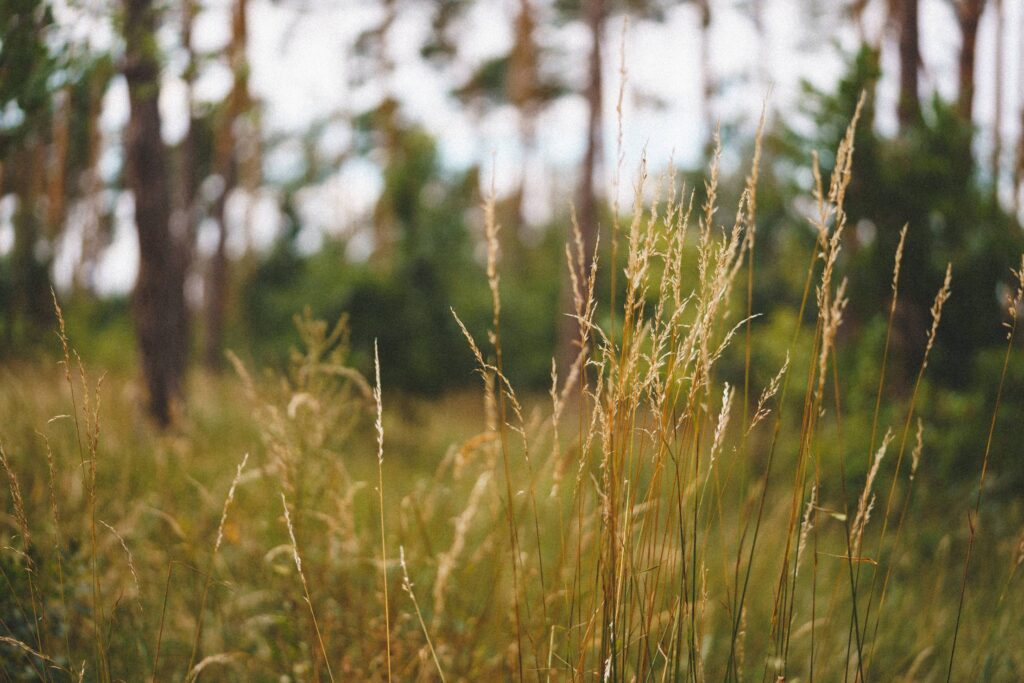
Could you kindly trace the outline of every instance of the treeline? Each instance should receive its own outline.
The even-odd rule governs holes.
[[[605,111],[617,37],[608,35],[609,21],[627,14],[635,24],[663,21],[680,6],[688,6],[699,29],[698,60],[703,128],[715,129],[714,100],[724,86],[715,80],[709,33],[721,6],[706,0],[518,0],[513,7],[508,49],[461,78],[452,77],[468,15],[481,0],[379,0],[375,20],[347,47],[358,79],[381,84],[373,106],[316,124],[298,140],[264,132],[261,103],[250,87],[248,0],[231,0],[225,49],[210,55],[195,48],[194,34],[201,1],[121,0],[102,9],[121,34],[109,50],[83,49],[60,39],[60,22],[48,0],[11,0],[0,5],[0,195],[12,237],[0,249],[0,298],[5,356],[31,354],[50,338],[55,253],[72,230],[77,251],[69,290],[60,292],[91,337],[136,345],[154,419],[166,425],[183,397],[185,372],[195,360],[217,370],[228,347],[264,363],[283,363],[291,344],[290,318],[308,304],[317,317],[349,316],[354,348],[364,354],[379,339],[388,385],[432,393],[472,381],[472,363],[449,311],[454,306],[475,333],[486,335],[490,306],[476,231],[490,179],[479,168],[453,169],[442,163],[436,138],[408,111],[394,85],[390,42],[399,13],[417,10],[432,18],[419,52],[425,63],[451,77],[450,99],[478,112],[511,107],[525,158],[537,151],[539,115],[566,97],[586,104],[582,153],[574,191],[548,225],[526,227],[524,184],[496,200],[502,243],[503,332],[510,375],[538,388],[550,380],[551,357],[563,358],[575,331],[568,311],[568,268],[590,271],[589,257],[566,264],[563,248],[575,220],[586,255],[599,253],[602,297],[611,298],[614,250],[607,236],[615,218],[603,182],[618,160],[604,158],[616,112]],[[961,34],[955,102],[922,91],[919,0],[889,2],[884,24],[875,31],[865,19],[873,2],[846,1],[841,14],[862,40],[841,81],[830,93],[808,89],[801,114],[817,133],[809,139],[795,132],[794,112],[769,117],[758,209],[760,221],[752,297],[768,331],[774,316],[794,315],[801,285],[792,275],[815,247],[802,206],[793,199],[807,191],[812,154],[835,148],[862,92],[866,94],[847,205],[853,226],[842,251],[856,296],[846,334],[857,339],[847,367],[863,364],[888,304],[891,260],[901,228],[909,224],[903,267],[911,272],[895,318],[895,353],[909,369],[918,362],[932,296],[951,260],[957,284],[935,360],[939,382],[966,396],[980,380],[986,349],[999,340],[1005,284],[1022,246],[1017,211],[1024,174],[1024,140],[1003,140],[998,124],[990,147],[976,140],[975,65],[978,49],[993,49],[1001,75],[1009,53],[1002,0],[957,0],[949,5]],[[368,258],[354,258],[347,240],[328,236],[316,250],[303,246],[302,193],[354,159],[367,159],[381,172],[381,192],[364,224],[373,241]],[[124,196],[130,196],[139,245],[138,276],[130,302],[102,300],[97,271]],[[259,192],[273,196],[283,225],[271,250],[231,249],[230,199]],[[115,146],[116,172],[103,171],[103,99],[117,81],[126,83],[131,114]],[[171,62],[184,83],[189,129],[173,146],[165,142],[159,100]],[[898,54],[898,134],[886,136],[878,131],[875,95],[886,50]],[[299,145],[303,162],[286,178],[268,178],[267,157],[284,144]],[[231,83],[219,101],[202,100],[195,91],[201,73],[226,67]],[[571,55],[550,38],[550,28],[572,25],[586,29],[588,49]],[[340,122],[350,134],[344,150],[327,152],[325,130]],[[977,43],[979,23],[990,12],[999,37],[991,47]],[[742,5],[764,40],[765,0]],[[1000,74],[996,83],[996,122],[1002,119],[1008,91]],[[561,67],[575,60],[583,77],[570,80]],[[722,184],[738,194],[744,171]],[[794,1],[794,11],[813,11]]]

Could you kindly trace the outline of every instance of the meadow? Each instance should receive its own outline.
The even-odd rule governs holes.
[[[5,482],[0,530],[0,659],[4,680],[532,680],[1011,681],[1024,679],[1024,615],[1020,574],[1024,556],[1024,500],[998,487],[1017,454],[991,446],[1021,415],[1000,410],[1015,343],[1024,279],[1019,271],[1005,305],[1007,340],[980,429],[987,437],[969,447],[970,475],[950,483],[935,469],[928,445],[960,427],[922,409],[933,345],[956,322],[942,318],[946,300],[959,294],[955,270],[935,292],[916,374],[907,388],[889,386],[890,337],[902,287],[916,274],[902,266],[903,236],[893,254],[886,336],[865,383],[840,376],[844,313],[859,292],[847,286],[840,257],[849,225],[844,207],[856,145],[851,124],[826,178],[814,167],[809,218],[817,244],[798,279],[804,283],[799,310],[766,323],[753,308],[759,147],[737,206],[718,209],[718,156],[713,158],[700,200],[672,173],[649,179],[643,163],[635,174],[636,204],[612,231],[611,295],[596,286],[604,263],[587,255],[578,230],[565,249],[571,283],[577,357],[551,366],[551,391],[519,393],[504,368],[500,230],[492,198],[485,201],[488,288],[493,308],[489,334],[445,351],[475,358],[481,389],[428,399],[405,395],[380,382],[381,354],[361,373],[351,361],[346,320],[327,322],[299,313],[288,371],[264,371],[232,355],[229,375],[191,374],[189,407],[163,432],[146,419],[136,378],[80,358],[57,305],[53,326],[58,362],[19,362],[0,368],[0,441]]]

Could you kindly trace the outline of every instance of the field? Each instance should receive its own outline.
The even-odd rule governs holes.
[[[57,361],[15,363],[2,368],[0,408],[5,476],[0,641],[4,680],[815,680],[1019,680],[1024,677],[1020,569],[1024,561],[1023,500],[993,486],[1015,455],[990,448],[1001,428],[1021,418],[1000,410],[1024,279],[1007,301],[1008,346],[982,430],[988,438],[971,446],[972,474],[961,483],[944,482],[928,456],[932,440],[957,427],[920,411],[934,339],[944,333],[943,306],[957,285],[955,276],[936,291],[918,374],[907,392],[887,385],[888,333],[870,377],[873,390],[846,386],[835,361],[849,289],[837,266],[847,221],[842,204],[850,179],[852,127],[837,153],[836,171],[815,192],[817,247],[806,269],[801,313],[763,323],[750,308],[755,249],[756,161],[732,223],[720,228],[716,214],[717,165],[712,163],[702,207],[667,177],[655,210],[640,202],[612,238],[624,257],[624,300],[599,301],[594,276],[572,282],[579,357],[552,370],[552,392],[519,395],[503,369],[499,229],[490,203],[485,214],[493,333],[449,352],[475,356],[483,391],[425,400],[380,386],[381,356],[365,376],[351,367],[344,319],[334,326],[300,314],[289,370],[263,372],[232,356],[233,374],[191,374],[188,407],[167,431],[158,431],[140,412],[141,390],[130,373],[91,367],[66,336],[61,309],[55,311]],[[902,238],[894,254],[889,330],[903,279]],[[567,247],[566,258],[584,263],[581,238]]]

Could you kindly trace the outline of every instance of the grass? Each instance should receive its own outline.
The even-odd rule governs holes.
[[[579,332],[575,364],[553,368],[550,396],[520,396],[505,377],[502,356],[499,227],[487,202],[488,280],[494,311],[490,338],[449,352],[475,354],[483,396],[453,395],[432,404],[390,395],[376,374],[370,382],[349,366],[345,327],[297,317],[301,345],[286,375],[256,374],[234,357],[234,377],[193,376],[188,410],[169,433],[155,433],[140,415],[137,385],[124,375],[93,379],[60,329],[61,367],[4,367],[0,393],[6,495],[2,523],[0,653],[5,679],[302,680],[1019,680],[1024,674],[1020,573],[1024,555],[1020,501],[1002,504],[998,519],[981,504],[992,469],[991,436],[1010,415],[991,414],[989,444],[978,444],[978,484],[966,495],[929,476],[929,431],[957,428],[918,415],[918,389],[927,381],[928,353],[943,329],[942,304],[957,291],[955,272],[937,293],[916,383],[907,397],[887,389],[888,335],[863,415],[846,413],[851,399],[835,359],[848,293],[840,272],[853,132],[841,145],[832,178],[815,177],[817,249],[806,270],[800,313],[771,328],[787,350],[784,364],[755,368],[760,322],[750,304],[755,249],[756,160],[733,221],[723,227],[716,218],[717,158],[710,169],[703,207],[669,175],[658,181],[661,201],[646,204],[647,169],[640,166],[633,215],[612,230],[626,256],[625,295],[602,330],[602,305],[578,235],[566,249]],[[1007,368],[1021,296],[1020,288],[1008,309]],[[719,378],[723,358],[739,364],[742,387]],[[890,331],[899,290],[901,248],[894,255]],[[853,433],[870,425],[868,440]]]

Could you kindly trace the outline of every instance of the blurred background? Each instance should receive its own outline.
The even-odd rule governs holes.
[[[925,397],[937,419],[964,419],[965,428],[948,438],[977,444],[998,372],[1010,272],[1021,254],[1020,202],[1024,168],[1024,3],[1016,0],[170,0],[6,0],[0,8],[0,356],[10,367],[55,357],[53,287],[79,351],[96,367],[143,376],[153,417],[168,423],[192,370],[221,371],[228,348],[255,366],[282,367],[295,340],[292,317],[307,306],[316,318],[348,317],[355,363],[365,369],[379,339],[385,385],[416,395],[435,395],[475,383],[472,358],[449,311],[453,306],[475,335],[485,336],[491,313],[484,269],[482,200],[493,191],[501,232],[505,368],[518,385],[538,391],[549,385],[552,355],[559,357],[567,274],[564,251],[573,206],[588,246],[611,229],[615,203],[629,209],[639,160],[645,154],[653,176],[674,165],[699,203],[716,128],[722,137],[722,205],[734,206],[748,169],[763,101],[769,110],[760,190],[754,298],[757,367],[773,373],[781,364],[815,238],[810,223],[813,152],[825,171],[862,91],[868,96],[857,135],[843,268],[851,280],[852,301],[840,360],[853,396],[868,396],[884,336],[894,249],[903,224],[910,224],[893,345],[896,391],[905,390],[921,359],[932,298],[950,261],[955,279]],[[1024,410],[1024,371],[1017,369],[1006,394],[1012,410]],[[609,267],[604,267],[598,298],[608,301]],[[1019,421],[1000,438],[1024,438]]]

